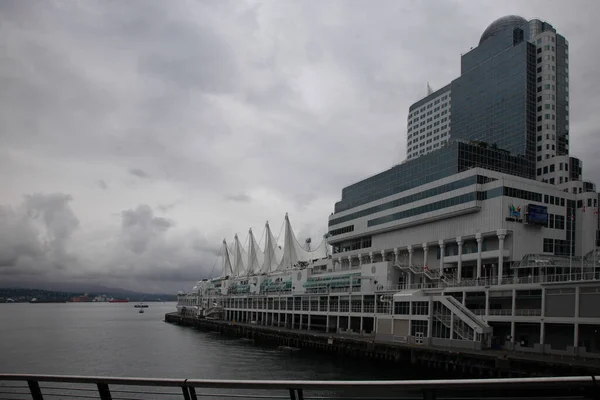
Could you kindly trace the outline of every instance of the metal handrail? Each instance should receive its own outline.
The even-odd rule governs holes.
[[[445,380],[363,381],[318,381],[296,380],[215,380],[193,379],[129,378],[119,377],[72,376],[48,375],[13,374],[0,374],[0,381],[23,382],[28,384],[33,400],[43,400],[43,395],[39,386],[39,382],[56,382],[78,384],[96,384],[101,400],[112,398],[108,385],[135,386],[168,387],[181,389],[183,398],[197,400],[196,389],[278,390],[287,390],[291,399],[302,398],[302,390],[309,390],[382,389],[394,389],[402,391],[421,391],[424,398],[432,398],[431,393],[456,390],[480,390],[495,391],[490,394],[497,398],[499,394],[509,397],[518,396],[523,397],[523,393],[515,393],[515,389],[521,390],[540,389],[550,389],[581,390],[585,389],[598,390],[597,382],[600,376],[581,376],[530,378],[474,379]],[[217,398],[218,394],[210,394]]]

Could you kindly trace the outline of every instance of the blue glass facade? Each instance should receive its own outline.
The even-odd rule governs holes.
[[[475,167],[479,167],[524,177],[528,177],[529,170],[533,168],[530,161],[520,156],[515,156],[506,151],[489,146],[485,143],[453,141],[439,150],[401,164],[343,189],[341,201],[335,204],[335,213],[337,213],[414,188]],[[339,218],[330,218],[329,226],[349,220],[342,217]]]
[[[528,36],[527,25],[520,28],[510,29],[503,31],[488,39],[481,45],[462,57],[462,76],[452,82],[451,86],[452,100],[451,111],[452,119],[451,134],[453,139],[478,140],[508,151],[512,154],[525,158],[526,170],[523,175],[531,179],[535,178],[536,139],[535,135],[536,123],[536,69],[535,46],[523,39]]]

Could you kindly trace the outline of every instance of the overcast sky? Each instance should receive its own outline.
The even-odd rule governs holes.
[[[22,282],[33,286],[42,281],[89,282],[145,291],[174,291],[188,288],[212,271],[221,240],[238,233],[242,241],[251,226],[258,240],[267,219],[277,237],[286,211],[300,241],[310,235],[315,243],[326,231],[327,218],[345,186],[405,159],[407,108],[425,95],[427,82],[437,89],[459,76],[460,54],[477,45],[482,32],[492,21],[509,13],[548,21],[570,41],[570,82],[572,154],[584,159],[584,177],[597,182],[600,116],[598,109],[600,44],[594,27],[600,11],[599,1],[331,1],[327,0],[289,1],[166,1],[97,1],[1,0],[0,11],[0,284]]]

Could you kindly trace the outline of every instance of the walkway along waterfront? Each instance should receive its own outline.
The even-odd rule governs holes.
[[[205,319],[183,316],[177,313],[167,313],[165,317],[165,322],[194,327],[200,330],[218,332],[222,334],[252,339],[257,343],[271,344],[296,348],[314,350],[358,358],[366,358],[391,362],[408,363],[441,369],[475,377],[496,377],[571,376],[600,374],[600,363],[596,360],[583,360],[579,358],[536,355],[532,354],[490,350],[472,350],[375,341],[371,338],[359,336],[305,331],[257,325]]]

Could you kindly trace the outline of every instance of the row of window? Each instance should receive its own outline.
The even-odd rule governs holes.
[[[543,252],[548,253],[552,253],[556,255],[567,255],[574,254],[574,248],[575,244],[574,241],[557,239],[547,238],[543,238]],[[572,248],[568,245],[572,242]]]
[[[449,95],[447,94],[437,99],[432,103],[430,103],[426,106],[422,106],[419,110],[414,110],[411,114],[410,112],[408,118],[410,118],[417,115],[421,112],[423,112],[427,109],[431,108],[434,105],[436,105],[445,100],[449,99]]]
[[[359,238],[332,245],[332,249],[334,254],[367,248],[370,248],[372,245],[372,240],[371,236],[367,236]]]
[[[429,315],[429,302],[425,301],[418,301],[412,302],[412,313],[410,313],[411,309],[411,302],[394,302],[394,314],[399,315],[410,315],[408,314],[417,315]]]
[[[370,227],[395,221],[438,210],[475,201],[477,198],[477,192],[473,192],[461,195],[450,198],[410,209],[388,215],[370,220],[367,223],[367,227]]]
[[[416,124],[418,121],[424,119],[425,117],[437,112],[441,109],[445,108],[449,106],[449,103],[444,103],[437,107],[433,110],[429,111],[425,114],[421,115],[420,119],[416,117],[413,119],[411,119],[411,114],[409,114],[409,120],[408,124],[409,128],[414,122]],[[448,111],[449,110],[443,110],[440,115],[445,115]],[[433,118],[428,118],[427,120],[429,123],[432,119]],[[426,108],[430,108],[432,106],[431,104]]]
[[[425,141],[418,143],[416,139],[414,142],[414,146],[412,147],[408,147],[407,150],[408,153],[421,147],[423,147],[427,144],[437,141],[441,138],[442,139],[448,136],[448,132],[444,132],[430,139],[425,140],[424,140],[424,136],[422,139]],[[440,128],[436,128],[434,131],[427,134],[427,137],[439,132]],[[410,146],[412,142],[410,141],[409,140],[408,145]],[[447,138],[446,141],[442,140],[442,142],[447,142]]]
[[[555,164],[551,164],[551,165],[543,167],[537,168],[537,175],[540,176],[549,173],[555,172]],[[562,163],[562,162],[558,164],[559,166],[559,171],[564,171],[568,172],[568,163]]]
[[[561,215],[549,214],[548,217],[548,223],[544,225],[545,227],[553,229],[564,230],[565,228],[565,216]]]
[[[555,37],[550,35],[545,35],[543,38],[538,38],[536,42],[537,45],[541,45],[542,43],[542,39],[546,42],[550,42],[554,43],[555,41]]]
[[[333,219],[329,221],[329,227],[379,212],[387,210],[435,196],[454,190],[473,185],[479,182],[483,182],[490,178],[482,176],[469,176],[469,177],[442,185],[416,193],[382,204],[375,206],[343,216]]]
[[[334,236],[346,233],[349,233],[354,231],[354,225],[351,225],[347,226],[333,230],[329,232],[330,236]]]

